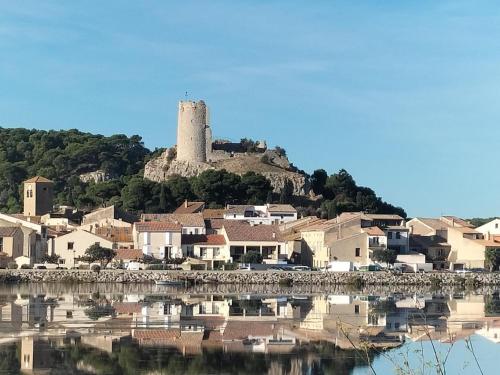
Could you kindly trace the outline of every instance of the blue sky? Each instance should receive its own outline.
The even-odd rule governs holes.
[[[446,213],[466,217],[499,215],[500,201],[497,195],[500,176],[496,169],[500,130],[500,4],[494,1],[256,1],[84,1],[20,1],[0,0],[0,126],[48,129],[76,128],[89,132],[140,134],[149,148],[173,145],[175,140],[177,102],[188,90],[190,99],[204,99],[210,107],[214,135],[237,140],[243,137],[268,140],[268,144],[285,147],[292,161],[307,172],[321,167],[332,173],[345,167],[361,185],[370,186],[387,201],[405,207],[409,215],[431,216]]]

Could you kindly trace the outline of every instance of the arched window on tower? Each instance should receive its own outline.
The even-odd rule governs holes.
[[[33,192],[32,185],[28,185],[27,190],[27,198],[32,198],[33,196]]]

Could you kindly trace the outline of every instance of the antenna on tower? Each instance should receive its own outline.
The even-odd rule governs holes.
[[[185,98],[187,101],[188,95],[188,91],[185,91]]]

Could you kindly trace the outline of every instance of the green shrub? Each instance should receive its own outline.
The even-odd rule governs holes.
[[[101,267],[99,265],[95,264],[91,266],[90,269],[92,271],[98,273],[101,271]]]
[[[8,269],[18,269],[18,264],[15,262],[9,262],[7,266]]]
[[[236,263],[225,263],[224,265],[224,269],[227,270],[234,270],[238,269],[238,264]]]

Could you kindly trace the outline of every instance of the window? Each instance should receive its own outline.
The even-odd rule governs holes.
[[[33,192],[32,187],[30,184],[27,188],[26,194],[27,198],[32,198],[33,196]]]
[[[498,229],[499,225],[498,223],[495,223],[495,229]]]
[[[216,257],[220,256],[220,248],[213,248],[213,253],[214,257]]]
[[[393,233],[389,231],[387,234],[388,239],[392,239],[393,234],[391,234]]]
[[[396,239],[401,239],[401,233],[400,232],[396,232]]]
[[[68,242],[67,245],[67,249],[70,250],[74,250],[74,242]]]
[[[394,325],[394,327],[396,330],[400,328],[400,323],[398,322],[397,321]]]
[[[360,248],[356,248],[355,251],[355,255],[356,257],[360,257]]]
[[[201,248],[201,256],[202,258],[206,258],[207,256],[207,248]]]
[[[195,228],[195,234],[199,234],[199,229],[197,228]]]
[[[67,310],[66,313],[66,318],[68,319],[72,319],[73,317],[73,311],[69,310]]]
[[[359,314],[360,311],[359,306],[360,305],[355,305],[354,308],[354,312],[355,314]]]
[[[0,238],[0,252],[3,252],[3,238]]]

